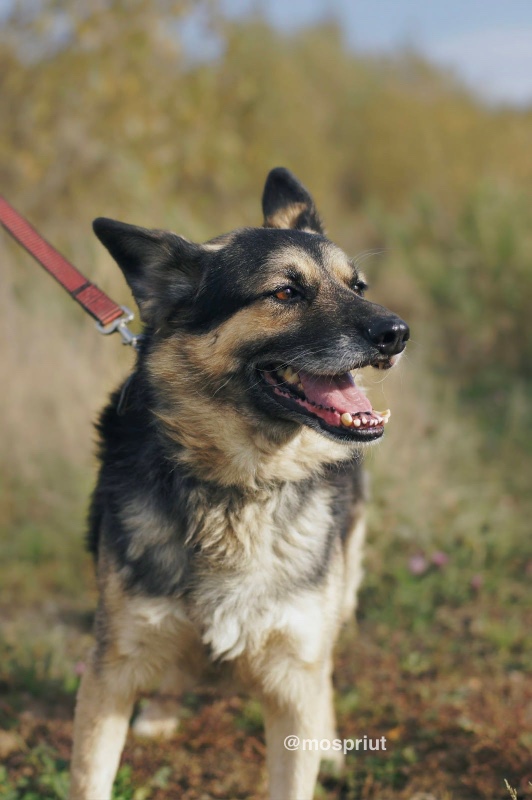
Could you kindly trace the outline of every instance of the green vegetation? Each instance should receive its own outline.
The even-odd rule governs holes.
[[[240,225],[260,223],[259,197],[267,170],[279,164],[289,166],[313,191],[331,237],[361,261],[372,286],[370,297],[392,307],[411,323],[413,339],[397,374],[366,376],[376,406],[393,409],[386,441],[367,455],[373,490],[366,578],[359,605],[359,634],[348,631],[338,653],[338,704],[341,735],[387,735],[391,755],[350,756],[345,780],[323,779],[320,797],[346,799],[436,797],[440,800],[508,798],[505,778],[521,798],[531,796],[530,649],[532,554],[530,526],[532,335],[528,317],[532,286],[532,110],[488,109],[450,78],[408,51],[381,60],[350,53],[333,22],[285,36],[257,18],[229,24],[212,3],[201,4],[220,51],[207,62],[192,62],[181,46],[181,27],[193,3],[157,1],[86,3],[18,3],[0,33],[0,170],[2,192],[72,260],[121,302],[131,302],[120,274],[89,231],[92,217],[106,215],[203,239]],[[83,549],[83,519],[93,477],[93,420],[107,393],[127,371],[132,356],[116,342],[96,336],[90,322],[15,244],[0,236],[2,355],[0,362],[2,441],[0,460],[0,767],[0,800],[65,797],[74,692],[88,646],[94,597],[92,566]],[[264,751],[258,707],[251,701],[203,696],[187,701],[181,731],[170,745],[130,742],[115,794],[117,800],[259,797]]]

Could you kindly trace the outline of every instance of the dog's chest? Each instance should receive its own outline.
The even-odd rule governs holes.
[[[319,643],[319,608],[314,606],[317,587],[321,584],[333,549],[333,522],[327,487],[317,487],[302,500],[292,489],[265,499],[232,505],[219,504],[205,509],[194,535],[195,544],[199,547],[195,586],[190,598],[190,613],[195,623],[200,627],[203,640],[216,658],[233,658],[248,650],[258,649],[273,632],[296,633],[306,643],[303,657],[312,660]]]

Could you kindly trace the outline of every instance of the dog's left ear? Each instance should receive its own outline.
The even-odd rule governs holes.
[[[160,230],[152,230],[104,218],[99,218],[93,221],[94,232],[113,257],[121,269],[139,307],[142,320],[147,324],[157,326],[163,321],[165,316],[177,302],[181,302],[192,296],[198,287],[201,277],[201,256],[203,252],[202,246],[191,242],[171,232]]]
[[[306,230],[321,234],[325,233],[323,226],[311,196],[307,190],[290,171],[281,166],[270,171],[267,178],[262,199],[262,205],[264,216],[264,227],[274,228]]]

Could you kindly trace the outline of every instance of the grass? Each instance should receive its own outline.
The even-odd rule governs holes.
[[[531,738],[526,716],[532,697],[523,666],[510,659],[501,659],[498,650],[470,625],[487,602],[479,597],[452,614],[455,629],[451,634],[444,624],[415,630],[362,620],[357,634],[351,629],[346,632],[338,651],[336,674],[339,736],[347,738],[386,736],[387,752],[348,754],[346,776],[338,780],[323,776],[319,798],[353,800],[360,798],[408,798],[424,793],[456,800],[494,799],[505,797],[504,779],[508,777],[521,798],[529,796]],[[117,800],[179,796],[187,798],[259,798],[264,777],[264,749],[260,711],[254,701],[240,698],[220,699],[210,692],[187,699],[180,729],[171,742],[153,743],[129,738],[114,795]],[[61,685],[45,676],[45,665],[41,664],[38,675],[22,672],[4,688],[3,727],[18,738],[12,753],[6,758],[0,798],[65,797],[73,704],[72,682]],[[422,579],[411,578],[413,595]]]
[[[43,800],[43,798],[54,798],[54,800],[67,800],[69,783],[68,772],[68,761],[61,757],[55,749],[45,745],[35,747],[27,760],[25,774],[11,780],[5,767],[0,767],[0,800]],[[144,787],[135,788],[132,781],[131,767],[123,766],[118,772],[113,793],[113,800],[148,800],[154,788],[166,788],[168,768],[162,767]]]

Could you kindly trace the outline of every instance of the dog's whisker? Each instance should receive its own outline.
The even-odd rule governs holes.
[[[226,381],[213,392],[212,397],[213,397],[226,386],[229,384],[232,379],[234,379],[235,375],[233,372],[232,374],[230,374]]]
[[[386,371],[384,375],[379,379],[377,379],[371,380],[371,385],[374,386],[383,384],[390,376],[390,372]]]
[[[386,249],[376,249],[372,250],[364,251],[351,260],[355,268],[358,269],[364,261],[366,261],[370,258],[378,255],[382,255],[387,252]]]

